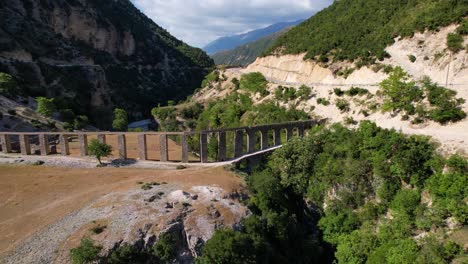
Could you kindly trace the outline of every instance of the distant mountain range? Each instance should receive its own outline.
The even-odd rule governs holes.
[[[239,46],[259,39],[270,35],[283,30],[283,29],[291,27],[299,24],[305,20],[303,19],[292,22],[283,22],[274,24],[269,26],[265,28],[255,30],[242,34],[227,37],[223,37],[216,40],[207,45],[202,49],[210,55],[221,51],[231,50]]]
[[[211,57],[217,65],[245,66],[249,65],[253,62],[265,51],[274,44],[277,39],[282,35],[288,31],[292,27],[289,27],[282,30],[243,45],[237,47],[231,50],[221,51],[211,55]]]

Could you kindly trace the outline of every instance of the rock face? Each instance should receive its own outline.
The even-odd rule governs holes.
[[[200,49],[193,48],[175,38],[140,12],[127,0],[41,0],[4,0],[0,5],[1,20],[0,27],[0,71],[9,73],[17,77],[28,95],[36,96],[40,95],[61,98],[78,113],[85,113],[93,117],[97,123],[104,127],[109,124],[107,114],[116,106],[126,108],[131,116],[137,117],[149,114],[149,110],[158,103],[186,98],[199,85],[209,67],[213,65],[212,60]]]
[[[131,245],[141,250],[150,250],[163,234],[169,233],[173,238],[175,249],[176,263],[194,263],[194,259],[199,256],[202,245],[211,237],[217,228],[225,227],[230,228],[235,227],[249,212],[247,208],[223,189],[216,186],[194,186],[184,191],[176,184],[152,183],[151,189],[142,190],[141,188],[111,193],[98,199],[82,209],[69,215],[32,237],[3,260],[7,263],[70,263],[70,249],[76,247],[82,237],[90,237],[96,245],[102,246],[100,256],[107,256],[122,245]]]

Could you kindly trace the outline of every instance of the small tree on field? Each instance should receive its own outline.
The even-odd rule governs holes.
[[[100,165],[102,165],[101,159],[102,157],[106,157],[110,155],[112,151],[112,146],[111,146],[107,144],[103,143],[96,139],[92,139],[90,142],[90,144],[88,146],[88,150],[89,154],[96,157]]]
[[[114,111],[114,119],[112,125],[113,129],[117,131],[126,131],[128,126],[128,120],[126,111],[122,109],[118,108],[117,107]]]
[[[52,98],[38,97],[36,98],[37,102],[37,108],[36,112],[43,115],[47,117],[51,117],[56,110],[56,107],[54,103],[54,99]]]

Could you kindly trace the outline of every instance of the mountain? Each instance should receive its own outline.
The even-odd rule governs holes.
[[[272,45],[274,44],[276,40],[291,28],[287,28],[280,31],[274,33],[270,35],[237,47],[231,50],[221,51],[211,55],[216,65],[246,66],[255,61],[255,59],[259,56]]]
[[[255,30],[242,34],[227,37],[223,37],[216,40],[210,43],[202,49],[209,54],[213,54],[218,52],[232,49],[244,44],[254,41],[282,30],[289,27],[294,26],[305,20],[301,20],[303,19],[292,22],[283,22],[274,24],[269,26],[265,28]]]
[[[200,49],[191,47],[174,37],[143,14],[128,0],[27,0],[5,0],[0,3],[0,15],[2,19],[0,26],[0,71],[13,75],[22,88],[21,96],[42,96],[53,97],[59,106],[72,109],[76,114],[87,114],[100,128],[107,128],[110,124],[113,107],[125,108],[132,119],[150,115],[150,108],[159,103],[163,104],[170,100],[178,100],[183,99],[199,86],[208,69],[214,65],[212,60]]]
[[[422,32],[426,29],[434,30],[442,26],[447,26],[452,23],[459,22],[468,15],[468,5],[466,1],[450,0],[443,1],[435,0],[414,0],[410,1],[392,0],[373,1],[365,0],[341,0],[335,2],[329,7],[318,13],[280,37],[276,43],[270,49],[268,54],[272,55],[285,54],[299,54],[306,53],[305,59],[313,59],[323,54],[322,60],[326,60],[325,56],[332,56],[337,60],[360,60],[365,64],[388,56],[384,49],[394,42],[394,38],[398,36],[405,37],[411,36],[416,31]]]

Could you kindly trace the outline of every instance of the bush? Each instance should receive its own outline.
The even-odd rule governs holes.
[[[74,121],[74,129],[79,130],[83,129],[87,126],[89,125],[89,120],[87,116],[83,115],[80,115],[76,117]]]
[[[61,121],[69,123],[73,123],[76,117],[76,116],[73,111],[74,110],[68,109],[63,109],[59,111],[60,113],[60,117]]]
[[[450,51],[456,53],[461,50],[463,49],[463,36],[457,33],[449,33],[447,37],[447,45]]]
[[[255,73],[251,73],[242,75],[240,82],[240,88],[254,93],[260,93],[261,96],[266,96],[270,93],[267,90],[267,85],[268,83],[264,76],[259,72],[253,72]]]
[[[152,250],[154,255],[158,257],[162,262],[167,263],[168,263],[175,258],[176,251],[175,245],[175,241],[171,234],[169,233],[164,233],[159,236],[158,242],[153,246]]]
[[[417,58],[413,55],[408,55],[409,60],[413,63],[416,62]]]
[[[366,89],[361,88],[357,87],[351,87],[349,90],[345,91],[345,94],[349,96],[353,96],[358,95],[363,96],[361,95],[369,94],[369,91]]]
[[[47,117],[51,117],[56,111],[57,110],[55,105],[54,103],[54,99],[52,98],[49,99],[44,97],[38,97],[36,98],[37,102],[37,107],[36,112],[43,115]]]
[[[203,248],[201,257],[197,259],[197,264],[209,264],[213,263],[226,264],[240,264],[257,263],[261,262],[261,254],[258,254],[259,246],[246,234],[229,230],[217,230],[211,239],[207,242]]]
[[[350,106],[348,102],[346,100],[342,99],[337,99],[339,100],[336,100],[335,104],[338,109],[343,113],[344,112],[348,112],[350,110]]]
[[[335,95],[340,97],[344,95],[344,92],[339,88],[334,88],[333,90]]]
[[[7,96],[12,96],[14,97],[20,95],[21,91],[21,90],[18,85],[13,76],[10,75],[6,73],[0,72],[0,94]]]
[[[432,83],[427,77],[423,82],[423,87],[427,94],[428,100],[432,107],[432,108],[429,112],[429,117],[430,119],[443,124],[449,122],[456,122],[461,120],[465,118],[466,114],[461,107],[465,100],[461,98],[456,98],[457,93],[454,91],[440,86],[435,83]]]
[[[127,114],[125,110],[119,108],[115,108],[117,109],[114,109],[114,119],[112,123],[112,128],[117,131],[127,131],[128,123]]]
[[[324,98],[318,98],[317,101],[318,104],[322,104],[322,105],[326,106],[330,105],[330,102]]]
[[[82,238],[78,247],[70,250],[70,257],[73,264],[85,264],[93,262],[98,260],[99,258],[99,254],[103,247],[94,245],[93,241],[88,238]]]
[[[306,100],[310,98],[312,94],[312,88],[305,85],[301,85],[303,86],[300,86],[296,94],[297,96],[303,100]]]
[[[98,140],[97,139],[92,139],[90,142],[89,146],[88,144],[88,153],[93,156],[95,156],[98,161],[100,165],[102,165],[101,158],[109,156],[112,152],[112,146],[102,143]]]

